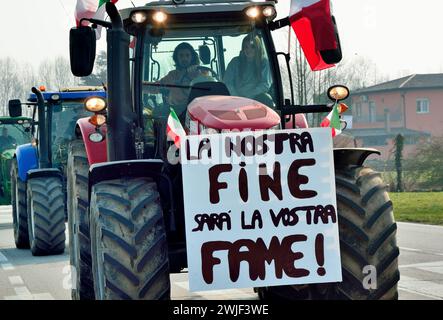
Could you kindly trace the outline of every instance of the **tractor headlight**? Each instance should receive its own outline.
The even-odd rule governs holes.
[[[55,94],[51,95],[51,100],[54,101],[59,101],[60,99],[60,95],[58,94]]]
[[[270,7],[265,7],[263,10],[263,15],[267,18],[271,18],[276,16],[276,9],[274,7],[268,6]]]
[[[251,7],[246,10],[246,14],[249,18],[254,19],[258,18],[259,14],[260,16],[260,11],[258,7]]]
[[[167,19],[167,17],[168,17],[166,13],[161,11],[158,11],[153,14],[152,18],[155,22],[160,24],[164,23]]]
[[[145,12],[139,11],[137,12],[132,13],[131,18],[134,23],[140,24],[144,23],[147,19],[147,16]]]
[[[103,98],[99,97],[92,97],[88,99],[87,99],[85,103],[85,109],[88,111],[96,113],[99,112],[103,111],[107,108],[107,104],[105,100]]]

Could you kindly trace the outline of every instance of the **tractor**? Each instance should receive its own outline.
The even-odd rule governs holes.
[[[0,141],[0,177],[1,181],[0,188],[0,205],[11,205],[11,195],[10,170],[17,145],[21,145],[31,141],[30,127],[31,119],[26,117],[0,117],[0,128],[1,132]]]
[[[19,145],[15,151],[10,172],[13,222],[16,247],[20,249],[26,249],[30,248],[33,255],[38,256],[63,254],[65,247],[65,222],[67,217],[66,206],[66,172],[68,143],[75,138],[75,128],[77,119],[91,115],[84,108],[84,102],[86,98],[96,96],[105,97],[103,89],[92,87],[82,87],[62,89],[58,92],[46,92],[44,86],[37,88],[33,87],[32,92],[27,102],[22,104],[20,100],[11,100],[9,104],[10,114],[20,115],[22,111],[22,105],[32,107],[32,117],[29,130],[32,136],[30,143]]]
[[[91,26],[80,26],[70,30],[70,47],[71,69],[75,76],[88,76],[93,70],[96,47],[95,27],[99,25],[107,29],[108,100],[95,99],[86,103],[87,109],[96,114],[89,120],[78,123],[81,140],[71,144],[68,163],[69,215],[74,234],[70,250],[77,277],[72,294],[74,299],[170,299],[170,273],[177,273],[187,268],[183,190],[192,186],[183,186],[181,164],[171,161],[171,142],[166,138],[168,116],[172,107],[188,134],[212,133],[240,129],[257,130],[307,128],[306,114],[331,112],[332,104],[303,106],[295,104],[293,90],[290,97],[285,96],[281,68],[291,74],[289,54],[276,52],[272,32],[289,25],[289,19],[276,20],[276,1],[260,1],[189,0],[185,1],[155,1],[143,6],[119,10],[109,1],[105,7],[110,20],[82,19]],[[334,162],[339,223],[341,261],[343,281],[338,283],[254,288],[261,299],[397,299],[398,259],[399,252],[396,242],[396,227],[391,203],[380,175],[363,164],[369,156],[379,153],[376,149],[334,148]],[[255,99],[247,96],[232,96],[228,84],[224,82],[230,63],[242,48],[242,40],[252,34],[262,49],[262,57],[269,66],[270,87]],[[165,82],[165,77],[177,67],[175,49],[184,42],[194,50],[202,80],[193,83]],[[363,268],[370,265],[377,270],[377,289],[363,287]],[[340,47],[321,54],[326,62],[338,63],[342,57]],[[336,102],[350,95],[346,87],[338,86],[330,89],[330,95]],[[172,102],[171,93],[176,92],[185,97],[186,102],[178,106]],[[280,66],[278,57],[283,57],[285,62]]]

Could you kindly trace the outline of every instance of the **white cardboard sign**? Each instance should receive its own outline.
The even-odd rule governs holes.
[[[342,281],[339,244],[338,221],[335,190],[335,179],[331,130],[326,127],[304,130],[295,130],[228,133],[213,135],[190,136],[181,142],[181,159],[183,171],[185,218],[190,291],[199,291],[284,285],[338,282]]]

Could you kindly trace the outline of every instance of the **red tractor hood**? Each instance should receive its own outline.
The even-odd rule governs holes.
[[[275,127],[281,122],[279,116],[274,110],[259,102],[248,98],[228,96],[206,96],[197,98],[187,107],[192,120],[197,121],[207,128],[211,128],[219,130],[252,130],[269,129]]]

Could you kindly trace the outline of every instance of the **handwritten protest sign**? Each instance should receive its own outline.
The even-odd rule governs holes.
[[[341,271],[332,141],[330,130],[323,128],[318,129],[231,133],[187,137],[181,144],[181,159],[183,172],[185,216],[190,291],[198,291],[269,286],[337,282],[341,281]]]

